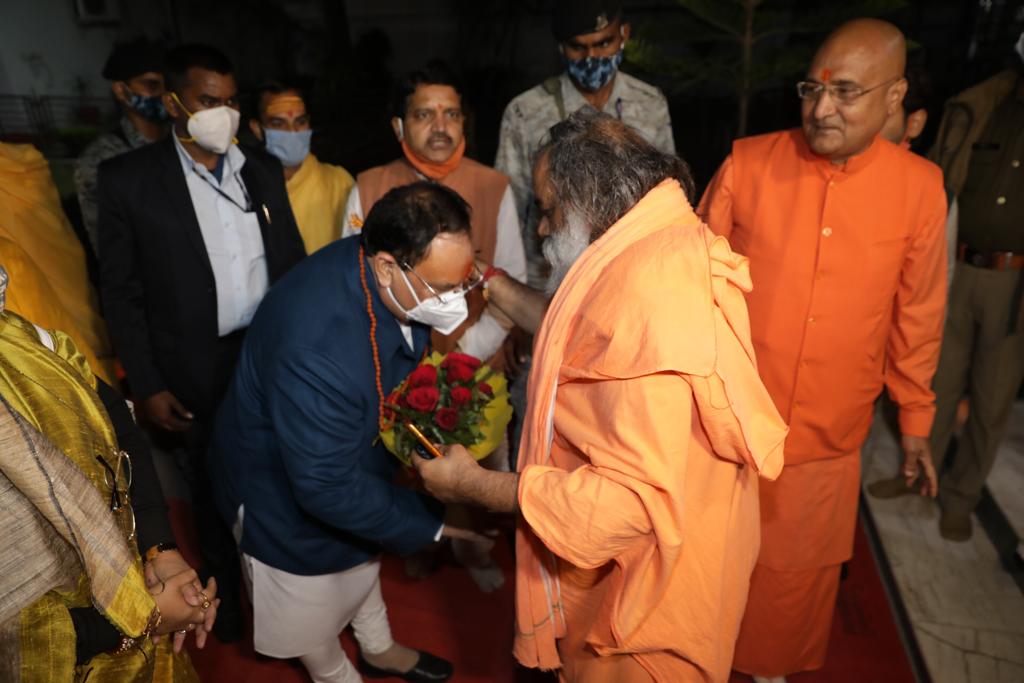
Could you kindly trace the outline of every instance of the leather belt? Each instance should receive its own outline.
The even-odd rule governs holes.
[[[957,248],[957,260],[981,268],[999,270],[1024,270],[1024,254],[1009,252],[986,252],[973,249],[962,242]]]

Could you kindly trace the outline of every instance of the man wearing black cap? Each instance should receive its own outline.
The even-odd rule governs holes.
[[[88,146],[77,160],[74,177],[84,225],[94,254],[98,256],[98,240],[97,169],[101,162],[160,139],[166,134],[168,117],[161,98],[165,90],[162,49],[144,39],[116,45],[103,67],[102,76],[111,82],[111,91],[121,111],[120,122],[114,130],[101,135]]]

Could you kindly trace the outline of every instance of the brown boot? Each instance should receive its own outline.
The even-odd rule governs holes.
[[[969,540],[972,535],[972,522],[970,513],[965,514],[961,513],[954,513],[946,510],[942,510],[939,525],[940,535],[945,539],[956,542],[964,542]]]
[[[905,478],[901,476],[875,481],[867,487],[868,491],[873,497],[881,499],[889,499],[911,494],[916,492],[915,488],[908,487]]]

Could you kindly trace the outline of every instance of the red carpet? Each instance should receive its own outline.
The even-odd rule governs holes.
[[[385,557],[382,574],[383,590],[395,639],[410,646],[428,650],[453,662],[456,671],[452,683],[538,683],[552,681],[553,677],[515,667],[510,654],[513,629],[511,554],[508,544],[498,544],[497,558],[506,571],[506,586],[492,595],[481,594],[464,570],[446,560],[427,580],[415,581],[405,578],[400,560]],[[864,533],[859,526],[848,577],[841,585],[831,637],[828,661],[823,670],[788,677],[791,683],[861,683],[868,680],[889,683],[915,683]],[[264,658],[252,651],[251,632],[243,642],[225,646],[212,637],[203,651],[190,649],[196,669],[205,683],[308,683],[308,678],[299,663]],[[194,536],[188,505],[171,500],[172,523],[188,562],[196,563]],[[347,651],[354,657],[355,646],[349,633],[341,637]],[[748,683],[750,678],[734,673],[731,682]]]

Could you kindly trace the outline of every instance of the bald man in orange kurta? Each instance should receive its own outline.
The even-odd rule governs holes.
[[[901,102],[902,53],[887,60],[886,49],[903,50],[902,37],[888,24],[861,21],[840,28],[818,52],[803,88],[803,128],[738,140],[706,192],[698,211],[714,232],[728,237],[734,250],[750,258],[753,289],[747,296],[752,336],[762,379],[791,430],[785,445],[785,468],[779,479],[761,486],[762,544],[736,649],[734,668],[767,679],[823,666],[842,562],[851,558],[860,481],[859,451],[870,427],[874,401],[885,386],[898,405],[907,477],[924,474],[931,493],[935,484],[926,445],[935,409],[930,383],[938,360],[946,288],[945,203],[941,172],[935,165],[877,136],[888,110]]]

